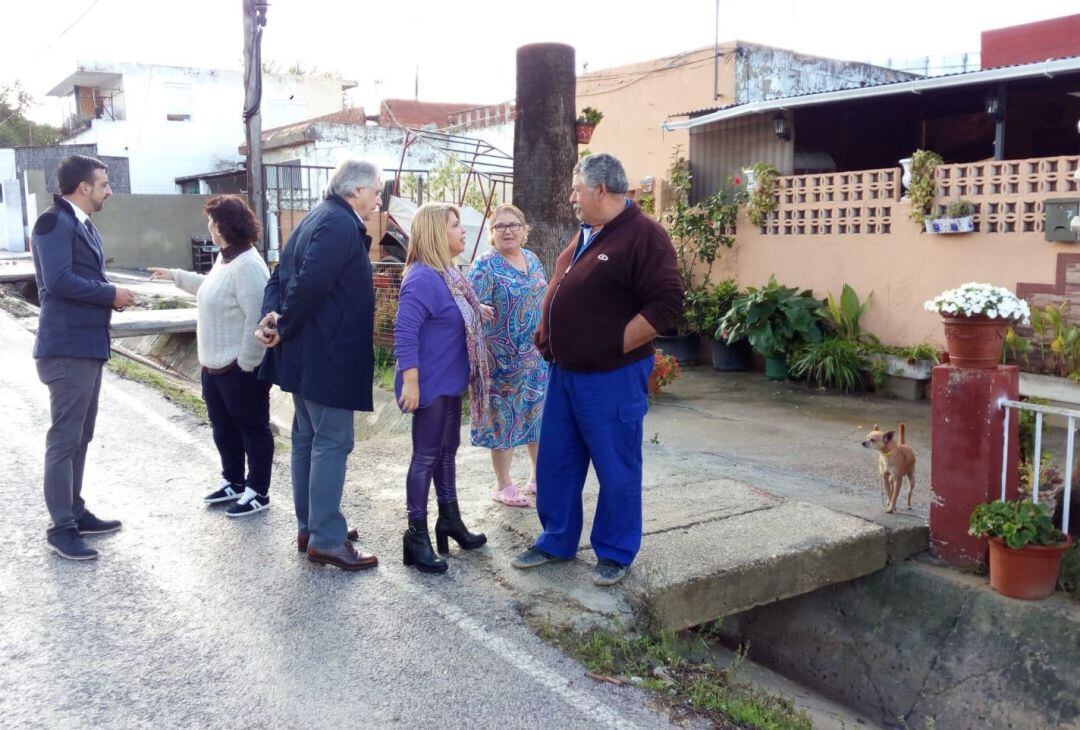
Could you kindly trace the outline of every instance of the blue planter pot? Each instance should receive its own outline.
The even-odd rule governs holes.
[[[722,341],[713,340],[709,342],[711,351],[713,368],[718,371],[727,372],[740,372],[749,370],[751,365],[752,351],[748,341],[744,339],[730,345]]]
[[[666,354],[675,357],[680,366],[693,365],[698,362],[700,345],[699,337],[696,333],[685,335],[660,335],[656,337],[654,344]]]

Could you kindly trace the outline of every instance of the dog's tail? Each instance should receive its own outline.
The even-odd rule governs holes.
[[[905,430],[905,423],[900,423],[898,428],[899,432],[899,445],[906,445]]]

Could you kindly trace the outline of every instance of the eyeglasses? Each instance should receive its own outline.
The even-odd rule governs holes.
[[[524,226],[519,222],[514,222],[512,223],[504,223],[496,224],[492,227],[497,233],[502,233],[508,230],[515,232],[520,231]]]

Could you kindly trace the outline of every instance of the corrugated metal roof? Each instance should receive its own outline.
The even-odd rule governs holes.
[[[768,100],[701,109],[670,115],[674,117],[691,117],[685,122],[666,122],[661,126],[666,130],[687,129],[722,120],[770,110],[840,101],[850,99],[904,93],[918,93],[925,90],[980,84],[989,82],[1075,71],[1080,70],[1080,55],[1028,64],[1020,64],[906,80],[883,82],[825,92],[812,92]]]

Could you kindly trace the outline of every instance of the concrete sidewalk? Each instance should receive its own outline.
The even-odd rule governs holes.
[[[586,521],[578,560],[522,572],[509,567],[509,558],[532,541],[540,527],[533,509],[508,509],[487,498],[494,483],[487,451],[467,446],[459,453],[458,476],[466,518],[488,533],[493,556],[488,568],[520,597],[522,610],[545,622],[583,624],[612,621],[630,624],[646,619],[663,628],[684,628],[869,574],[927,547],[929,404],[823,393],[797,384],[771,384],[759,374],[721,374],[693,368],[669,392],[658,396],[646,419],[643,547],[629,579],[617,589],[597,589],[589,578],[594,559],[587,541],[598,488],[592,473],[585,492]],[[887,516],[881,506],[875,455],[858,444],[875,420],[884,423],[901,419],[908,424],[909,440],[921,458],[914,511]],[[387,485],[370,494],[391,509],[402,502],[409,443],[406,436],[381,436],[357,444],[354,473],[364,472],[364,482]],[[529,470],[522,450],[513,470],[523,484]]]

